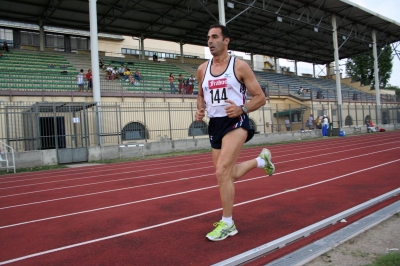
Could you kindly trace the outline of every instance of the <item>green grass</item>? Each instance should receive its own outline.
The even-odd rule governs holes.
[[[382,255],[378,256],[371,264],[365,265],[368,266],[399,266],[400,264],[400,253],[398,252],[392,252]]]

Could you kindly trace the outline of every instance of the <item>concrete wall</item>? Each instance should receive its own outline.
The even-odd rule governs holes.
[[[169,140],[154,142],[143,143],[145,147],[136,147],[122,148],[117,145],[113,145],[100,147],[89,147],[88,154],[88,161],[90,162],[110,159],[139,157],[149,155],[186,151],[206,149],[211,149],[208,138],[197,138],[199,139]],[[296,131],[266,134],[256,134],[252,140],[244,145],[256,145],[264,144],[268,147],[268,144],[295,140],[313,139],[321,137],[321,130],[313,130],[304,132]],[[19,152],[15,153],[16,168],[22,168],[57,164],[57,157],[56,150],[43,150],[41,151],[37,151]],[[357,134],[354,129],[354,127],[346,127],[342,129],[346,134],[346,136]],[[377,125],[380,127],[385,128],[388,132],[396,129],[394,125]],[[367,129],[364,125],[361,129],[361,133],[366,133]]]

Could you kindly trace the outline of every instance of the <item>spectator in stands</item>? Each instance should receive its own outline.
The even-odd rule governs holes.
[[[323,137],[327,137],[328,135],[328,128],[329,124],[328,119],[326,115],[323,115],[322,124],[322,135]]]
[[[78,92],[84,91],[84,71],[85,70],[81,69],[79,74],[78,74],[76,78],[77,80],[78,88]]]
[[[318,115],[314,121],[314,124],[317,129],[322,129],[321,122],[320,118],[319,117]]]
[[[64,65],[60,65],[60,68],[67,68],[67,65],[63,64]]]
[[[54,63],[53,65],[52,63],[48,65],[49,68],[54,69],[55,68]]]
[[[153,56],[153,61],[156,62],[160,62],[158,59],[158,57],[156,53],[154,53]]]
[[[9,52],[9,49],[8,44],[5,40],[2,47],[3,51],[4,50],[7,52]]]
[[[103,59],[101,58],[99,63],[99,67],[104,70],[105,68],[105,64]]]
[[[113,67],[111,65],[110,63],[106,69],[106,71],[111,71],[112,73]]]
[[[92,78],[92,74],[91,69],[89,69],[86,75],[86,81],[88,82],[87,85],[88,86],[87,89],[88,92],[92,92],[93,90]]]
[[[370,119],[368,119],[367,121],[366,119],[367,132],[377,132],[379,129],[379,127],[374,125]]]
[[[141,75],[139,71],[137,70],[139,69],[135,69],[135,71],[134,75],[135,81],[136,81],[140,83],[141,79]]]
[[[181,94],[182,92],[184,78],[183,78],[182,74],[179,74],[178,79],[178,93]]]
[[[188,92],[188,80],[190,79],[184,79],[183,82],[182,90],[182,94],[187,94]]]
[[[170,88],[171,94],[175,94],[176,92],[176,88],[174,84],[174,78],[173,73],[170,73],[168,80],[169,80],[170,84]]]
[[[113,77],[112,70],[106,70],[106,80],[113,80]]]
[[[284,123],[287,131],[290,131],[291,127],[290,121],[288,116],[286,116]]]
[[[112,80],[114,80],[118,78],[119,78],[118,70],[117,67],[114,67],[113,71],[112,69]]]
[[[319,90],[316,95],[316,99],[324,99],[324,95],[323,97],[322,92],[323,91]]]
[[[129,79],[129,75],[131,75],[131,73],[129,67],[126,67],[124,73],[124,81],[127,81]]]
[[[124,76],[125,69],[123,65],[122,64],[118,70],[118,74],[121,76]]]
[[[300,86],[300,88],[298,90],[298,95],[300,95],[304,96],[304,90],[302,86]]]
[[[188,84],[187,93],[189,94],[193,94],[194,85],[195,79],[192,74],[191,76],[190,74],[190,78],[188,80]]]
[[[309,118],[307,119],[306,126],[310,130],[314,129],[314,119],[313,114],[310,114]]]
[[[132,74],[130,74],[129,77],[129,83],[131,84],[135,84],[135,80]]]

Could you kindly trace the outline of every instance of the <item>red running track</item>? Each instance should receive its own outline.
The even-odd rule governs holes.
[[[220,242],[209,242],[204,235],[213,229],[212,224],[221,218],[221,210],[218,189],[211,160],[211,153],[96,166],[11,175],[0,177],[0,264],[29,265],[210,265],[281,237],[400,187],[399,169],[400,165],[400,131],[339,138],[331,138],[270,146],[277,172],[271,177],[266,177],[261,169],[253,170],[236,183],[234,218],[239,234]],[[249,148],[242,151],[239,162],[257,157],[261,148]],[[295,245],[306,245],[307,240]]]

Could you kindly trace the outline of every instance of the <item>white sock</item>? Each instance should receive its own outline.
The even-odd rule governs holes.
[[[231,226],[233,223],[232,216],[230,217],[226,217],[222,216],[222,221],[224,222],[229,226]]]
[[[266,163],[265,160],[259,157],[256,158],[257,163],[257,167],[260,168],[266,167],[265,166]]]

